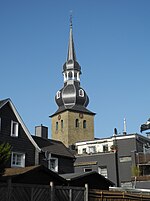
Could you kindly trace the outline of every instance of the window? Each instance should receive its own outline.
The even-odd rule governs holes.
[[[70,79],[72,79],[72,72],[69,72],[68,77]]]
[[[60,91],[58,91],[56,95],[57,100],[59,97],[60,99]]]
[[[89,149],[89,153],[95,153],[96,151],[96,150],[95,146],[90,146]]]
[[[61,129],[63,129],[64,125],[63,124],[63,120],[61,120]]]
[[[84,172],[88,172],[92,171],[92,168],[84,168]]]
[[[83,120],[83,128],[86,128],[86,120]]]
[[[106,179],[108,177],[107,166],[101,166],[103,167],[98,167],[98,173],[105,177]]]
[[[56,131],[58,131],[58,122],[56,122]]]
[[[25,167],[25,154],[23,153],[12,152],[11,159],[11,167]]]
[[[79,95],[80,97],[84,97],[84,93],[83,89],[80,89],[79,91]]]
[[[53,171],[58,172],[58,159],[56,158],[51,158],[49,159],[48,168]]]
[[[86,152],[86,148],[83,148],[82,151],[83,154],[87,153]]]
[[[75,71],[74,76],[75,80],[77,80],[77,73]]]
[[[18,129],[19,125],[18,122],[12,121],[11,122],[11,136],[16,137],[18,137]]]
[[[103,146],[103,152],[108,152],[108,144],[104,145]]]
[[[79,128],[79,119],[76,119],[75,124],[76,129],[78,126]]]

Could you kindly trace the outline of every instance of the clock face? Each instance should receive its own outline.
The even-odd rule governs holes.
[[[61,115],[58,115],[58,120],[62,119],[61,118]]]
[[[81,112],[79,115],[80,118],[83,118],[83,114]]]

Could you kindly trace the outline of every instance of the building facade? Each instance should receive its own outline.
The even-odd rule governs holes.
[[[150,184],[149,179],[150,181],[150,139],[141,135],[137,134],[130,134],[126,135],[115,135],[109,138],[97,139],[98,140],[80,142],[76,143],[76,147],[77,151],[76,160],[74,165],[75,167],[75,172],[97,171],[98,172],[107,178],[108,178],[118,186],[129,187],[133,187],[135,184],[134,180],[136,175],[139,180],[136,187],[145,188]],[[136,173],[139,169],[138,174]]]
[[[74,45],[72,27],[72,21],[70,21],[70,29],[69,40],[67,60],[63,66],[63,70],[64,84],[63,88],[57,91],[55,98],[55,100],[58,106],[58,110],[50,116],[52,120],[51,119],[52,125],[52,139],[61,141],[68,147],[72,147],[77,141],[84,140],[94,140],[94,117],[95,113],[92,112],[86,108],[89,102],[89,98],[84,89],[80,86],[80,82],[81,68],[78,62],[77,62]]]

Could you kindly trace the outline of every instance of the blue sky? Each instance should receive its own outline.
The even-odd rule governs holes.
[[[51,128],[51,121],[49,116],[55,112],[57,108],[54,98],[55,94],[63,85],[62,66],[65,62],[67,54],[69,31],[69,20],[70,10],[73,10],[73,32],[77,59],[82,68],[81,85],[86,91],[90,99],[90,103],[88,107],[91,111],[96,112],[95,121],[95,137],[107,137],[112,135],[115,126],[121,134],[123,130],[123,119],[126,118],[128,133],[139,132],[139,126],[149,118],[149,111],[150,95],[149,91],[150,63],[150,0],[62,0],[0,0],[0,99],[11,98],[23,120],[31,133],[34,133],[34,127],[38,125],[42,124]]]

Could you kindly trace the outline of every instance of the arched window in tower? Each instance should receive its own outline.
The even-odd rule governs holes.
[[[61,129],[63,129],[64,125],[63,120],[61,120]]]
[[[69,72],[68,77],[70,79],[72,79],[72,72]]]
[[[75,126],[76,128],[79,127],[79,119],[76,119],[75,122]]]
[[[59,97],[60,99],[60,93],[62,92],[58,91],[56,95],[57,100]]]
[[[86,120],[83,120],[83,128],[86,128],[87,127],[86,122]]]
[[[74,79],[77,80],[77,72],[75,72],[74,75]]]
[[[84,97],[84,90],[82,89],[79,90],[79,95],[80,97]]]
[[[58,122],[56,122],[56,131],[58,131]]]

